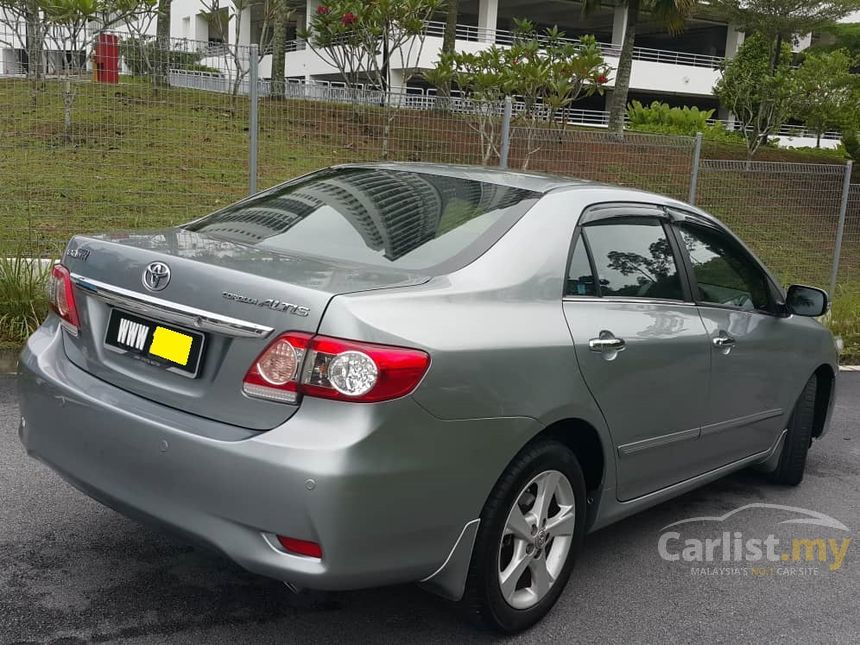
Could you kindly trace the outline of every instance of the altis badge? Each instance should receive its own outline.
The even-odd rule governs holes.
[[[310,312],[310,308],[274,299],[264,299],[262,300],[225,291],[222,295],[224,299],[230,300],[241,303],[291,314],[301,317],[307,317]]]

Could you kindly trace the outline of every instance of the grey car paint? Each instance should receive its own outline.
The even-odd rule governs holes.
[[[198,381],[177,377],[167,384],[104,353],[100,338],[85,331],[103,327],[109,304],[80,285],[76,293],[83,320],[81,337],[73,340],[52,315],[29,341],[20,360],[21,438],[27,449],[88,494],[125,513],[166,524],[220,550],[251,571],[312,588],[343,589],[420,580],[452,599],[461,596],[481,508],[512,456],[541,431],[572,419],[598,436],[605,460],[602,481],[590,493],[589,526],[592,531],[741,467],[770,460],[779,450],[788,415],[808,377],[821,367],[835,374],[837,357],[830,334],[814,320],[719,310],[683,303],[563,299],[566,268],[580,215],[594,204],[633,203],[709,216],[676,200],[637,191],[540,176],[460,167],[397,164],[374,166],[466,177],[527,188],[543,194],[538,203],[492,246],[461,268],[438,274],[369,270],[306,259],[288,259],[176,230],[124,238],[75,238],[69,248],[90,250],[88,259],[67,257],[65,263],[83,282],[96,280],[141,293],[140,273],[150,261],[168,259],[174,282],[157,297],[283,331],[298,330],[426,350],[433,365],[412,395],[371,406],[306,398],[296,406],[248,400],[240,394],[242,375],[267,342],[263,339],[214,338],[206,350],[214,355]],[[274,291],[280,299],[310,307],[305,318],[223,299],[224,290],[253,296]],[[626,336],[631,346],[611,362],[582,348],[604,328]],[[272,546],[275,533],[318,541],[325,546],[322,560],[286,554]],[[714,356],[708,339],[726,327],[738,336],[738,345],[730,356]],[[765,342],[770,362],[741,346]],[[281,262],[300,269],[288,282],[279,279]],[[213,370],[224,367],[231,376],[215,380]]]

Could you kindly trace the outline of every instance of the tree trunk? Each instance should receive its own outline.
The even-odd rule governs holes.
[[[448,0],[447,5],[447,13],[442,45],[442,53],[453,53],[456,49],[456,31],[459,14],[459,0]],[[450,84],[446,84],[444,88],[446,96],[450,95]]]
[[[272,82],[271,97],[277,99],[283,99],[285,95],[285,49],[287,24],[292,14],[290,7],[286,4],[286,0],[277,0],[274,7],[272,42],[272,57],[271,78]]]
[[[777,34],[775,41],[774,51],[772,52],[771,61],[771,76],[775,76],[777,71],[778,66],[781,56],[781,51],[783,40],[782,34]]]
[[[608,130],[613,133],[623,136],[624,124],[632,65],[637,25],[639,17],[639,0],[628,0],[627,9],[627,23],[618,65],[614,87],[609,99],[609,113]]]
[[[820,145],[822,134],[821,132],[816,132],[816,149],[820,149]]]
[[[156,33],[157,46],[156,44],[157,70],[155,81],[157,85],[168,86],[168,73],[170,61],[170,36],[171,8],[172,0],[158,0],[158,7]]]
[[[39,14],[39,8],[36,2],[28,3],[25,10],[26,30],[27,60],[27,68],[26,72],[27,78],[33,81],[41,81],[43,73],[43,62],[44,38],[42,25]]]
[[[445,28],[443,36],[442,53],[454,53],[456,50],[456,31],[459,14],[459,4],[460,0],[448,0]],[[449,79],[438,87],[438,98],[436,102],[436,108],[442,110],[446,110],[450,108],[451,85]]]

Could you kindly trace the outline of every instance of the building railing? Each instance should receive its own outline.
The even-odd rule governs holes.
[[[695,53],[640,47],[635,47],[633,55],[634,60],[639,60],[718,69],[725,58]],[[457,25],[457,39],[467,41],[509,46],[515,41],[515,35],[513,31],[498,29],[487,29],[469,25]],[[437,37],[443,37],[445,29],[445,22],[429,21],[426,25],[426,35]],[[618,58],[622,47],[609,43],[598,43],[605,56]],[[579,43],[579,39],[571,38],[564,38],[562,42]]]
[[[632,55],[635,60],[718,69],[724,61],[723,57],[688,52],[642,47],[635,47]],[[458,24],[456,30],[456,38],[461,41],[476,42],[506,46],[512,45],[515,39],[514,31],[499,29],[488,29],[470,25]],[[445,23],[438,21],[426,21],[425,26],[425,35],[433,37],[444,37]],[[621,52],[621,47],[610,43],[599,43],[604,56],[618,58]],[[287,52],[301,51],[307,49],[307,43],[302,38],[287,42]],[[578,38],[563,38],[563,42],[578,43]]]

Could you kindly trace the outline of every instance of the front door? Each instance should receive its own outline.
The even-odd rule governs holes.
[[[697,444],[707,398],[710,363],[710,340],[679,268],[678,249],[662,209],[633,206],[596,209],[584,213],[569,269],[564,309],[581,372],[602,411],[614,441],[617,458],[618,499],[630,500],[704,472],[706,460]]]
[[[768,449],[776,441],[790,414],[780,393],[789,391],[796,376],[792,367],[792,347],[786,344],[785,319],[778,314],[773,289],[763,268],[733,237],[713,223],[690,216],[677,227],[686,251],[694,296],[710,339],[712,356],[712,378],[701,438],[702,449],[711,459],[710,467],[715,468]]]

